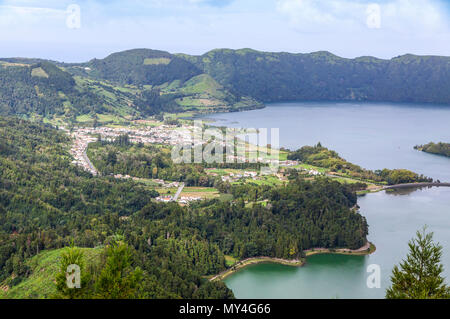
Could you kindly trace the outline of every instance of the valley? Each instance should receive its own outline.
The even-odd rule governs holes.
[[[450,181],[444,157],[426,159],[410,145],[414,136],[415,144],[440,137],[450,139],[444,125],[448,119],[448,58],[405,55],[389,60],[370,58],[343,59],[326,52],[306,54],[273,53],[250,50],[214,50],[199,56],[140,49],[115,53],[105,58],[75,64],[20,58],[0,59],[0,222],[0,298],[55,298],[58,291],[49,270],[73,246],[81,248],[93,277],[84,297],[91,298],[102,294],[99,275],[106,266],[106,256],[112,247],[124,248],[132,257],[126,272],[142,275],[142,280],[131,292],[132,298],[210,298],[255,297],[253,287],[264,287],[259,278],[274,267],[296,265],[295,277],[316,270],[314,260],[338,254],[339,262],[356,261],[349,269],[360,273],[365,260],[375,258],[388,268],[394,263],[389,246],[378,244],[380,226],[375,226],[376,236],[371,231],[371,221],[366,216],[368,198],[396,196],[404,192],[415,198],[419,192],[438,192]],[[182,146],[205,153],[209,144],[225,150],[219,162],[174,162],[172,149]],[[210,138],[196,143],[193,134],[197,120],[203,120],[202,130],[235,128],[237,145]],[[257,128],[279,128],[282,142],[276,150],[270,145],[256,145],[240,135],[260,133]],[[293,296],[302,297],[304,292],[293,288],[281,278],[295,272],[283,270],[275,287],[288,287]],[[361,288],[361,278],[344,292],[353,299],[352,290],[366,296],[375,296]],[[445,209],[445,196],[436,201],[436,221]],[[330,298],[328,285],[318,285],[319,296]],[[421,123],[424,132],[412,131],[412,123]],[[430,72],[436,76],[423,87],[423,80]],[[385,213],[396,209],[393,203],[385,208]],[[412,136],[404,139],[399,127]],[[418,225],[412,222],[408,234]],[[333,261],[327,269],[333,274]],[[282,100],[291,102],[267,103]]]

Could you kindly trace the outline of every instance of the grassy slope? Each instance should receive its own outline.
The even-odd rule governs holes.
[[[6,75],[11,77],[10,81],[16,81],[19,88],[15,96],[16,99],[28,98],[27,105],[38,105],[41,103],[46,103],[45,99],[51,99],[55,104],[47,106],[55,112],[45,116],[36,114],[34,109],[27,110],[26,114],[28,118],[37,120],[42,119],[44,122],[56,125],[63,125],[73,113],[78,114],[77,119],[79,123],[89,122],[93,122],[92,112],[86,111],[79,113],[80,104],[79,103],[83,98],[87,98],[85,93],[89,92],[96,96],[97,100],[91,102],[90,106],[102,107],[104,109],[103,114],[98,114],[98,122],[122,122],[140,114],[129,97],[141,94],[140,90],[132,86],[119,86],[113,85],[105,81],[96,81],[84,76],[72,75],[68,72],[73,70],[71,69],[61,68],[49,63],[45,64],[46,68],[51,70],[53,73],[46,71],[43,66],[33,64],[31,60],[25,60],[26,63],[16,63],[0,62],[0,68]],[[59,83],[59,77],[66,80],[73,79],[73,88],[64,87],[65,93],[61,87],[57,87],[54,83]],[[32,87],[31,93],[27,94],[23,93],[23,90]],[[70,101],[77,95],[78,101],[74,103]],[[11,96],[7,95],[4,99],[8,100]],[[25,97],[17,96],[20,92]],[[28,76],[26,70],[31,70]],[[37,96],[33,96],[33,90]],[[72,95],[70,98],[67,93]],[[13,76],[17,73],[16,77]]]
[[[324,51],[307,54],[294,54],[283,52],[263,52],[250,49],[231,50],[227,49],[216,49],[199,56],[191,56],[183,54],[177,55],[194,64],[236,95],[250,96],[260,101],[268,102],[306,100],[347,101],[352,100],[431,103],[450,104],[449,83],[450,57],[404,55],[388,60],[384,60],[371,57],[364,57],[353,59],[342,58]]]
[[[61,249],[44,251],[28,260],[27,264],[31,269],[31,273],[29,277],[10,289],[6,293],[0,290],[0,298],[11,299],[38,299],[47,298],[56,292],[56,288],[54,279],[59,269],[59,259],[61,254],[66,248]],[[85,255],[86,264],[88,265],[94,263],[98,260],[103,248],[81,248]]]
[[[201,74],[185,82],[181,90],[183,93],[192,94],[207,94],[213,96],[217,98],[224,98],[225,96],[223,87],[218,83],[210,76],[206,74]]]
[[[96,62],[76,65],[47,62],[46,66],[52,67],[59,76],[64,74],[74,82],[74,94],[78,95],[76,100],[69,98],[63,91],[55,90],[44,82],[32,88],[36,99],[48,97],[45,89],[49,89],[54,95],[58,97],[57,110],[49,115],[40,116],[45,122],[57,125],[62,125],[76,115],[75,121],[82,124],[88,125],[93,124],[96,112],[98,122],[104,124],[126,122],[135,118],[142,118],[140,107],[132,103],[134,99],[142,100],[144,90],[159,89],[163,95],[169,93],[181,97],[175,101],[181,106],[180,111],[185,116],[190,116],[189,112],[202,113],[234,111],[240,109],[249,109],[263,106],[249,97],[237,98],[209,75],[194,70],[195,66],[184,60],[163,52],[147,50],[132,50],[112,55],[104,63]],[[30,72],[33,79],[50,79],[55,75],[34,64],[36,60],[28,59],[22,59],[19,64],[0,60],[0,68],[27,68],[34,67]],[[35,114],[27,113],[27,117],[34,118]],[[85,106],[87,98],[93,100]],[[53,105],[49,105],[49,109],[57,108]],[[149,101],[147,107],[153,107]],[[82,100],[83,107],[79,107]],[[88,91],[90,96],[85,95]],[[32,105],[39,103],[35,101]]]
[[[188,80],[180,86],[179,81],[175,81],[165,86],[163,91],[174,93],[178,93],[184,96],[181,98],[177,99],[177,103],[186,111],[209,112],[226,111],[255,106],[259,103],[252,99],[236,101],[236,98],[229,93],[224,87],[208,74],[201,74]]]

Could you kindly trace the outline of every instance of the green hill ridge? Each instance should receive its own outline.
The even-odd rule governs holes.
[[[21,116],[27,118],[39,117],[64,122],[76,122],[86,118],[92,121],[101,113],[100,121],[127,121],[165,113],[193,112],[200,113],[236,111],[263,107],[263,103],[281,101],[362,101],[450,104],[450,57],[405,55],[388,60],[371,57],[361,57],[353,59],[342,58],[325,51],[303,54],[280,52],[262,52],[250,49],[217,49],[198,56],[146,49],[134,49],[112,54],[103,59],[94,59],[85,63],[63,63],[38,59],[12,58],[0,59],[0,114]]]

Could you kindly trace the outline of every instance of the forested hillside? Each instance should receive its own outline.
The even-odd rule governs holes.
[[[42,251],[67,246],[73,241],[76,245],[84,247],[95,247],[105,244],[118,233],[124,233],[128,241],[140,256],[138,265],[147,272],[145,282],[152,286],[146,288],[146,293],[155,297],[179,297],[192,298],[201,293],[202,275],[213,274],[223,269],[225,265],[223,256],[218,250],[216,245],[196,236],[186,229],[183,236],[171,236],[173,228],[169,219],[161,223],[168,216],[182,216],[182,208],[171,206],[156,206],[159,213],[142,219],[143,208],[147,206],[146,211],[155,207],[150,199],[158,194],[132,182],[105,178],[101,179],[95,178],[71,165],[67,149],[68,138],[61,133],[51,128],[21,120],[0,118],[0,281],[12,286],[19,284],[21,280],[31,275],[27,260]],[[214,283],[212,289],[209,283],[207,289],[214,293],[214,287],[221,289],[221,283]],[[225,297],[229,292],[225,289],[224,295],[219,297]],[[126,220],[135,215],[136,219]],[[200,257],[197,251],[202,251]]]
[[[328,52],[318,52],[307,54],[301,54],[261,52],[249,49],[234,50],[224,49],[211,51],[201,56],[180,55],[210,75],[236,95],[247,95],[262,101],[267,102],[290,100],[367,101],[415,102],[450,104],[450,57],[404,55],[390,60],[384,60],[371,57],[362,57],[354,59],[341,58]]]
[[[67,151],[68,138],[60,132],[47,126],[10,118],[0,118],[0,286],[14,287],[35,274],[28,259],[42,252],[64,247],[72,243],[83,248],[106,247],[120,234],[133,257],[131,265],[142,270],[142,278],[138,297],[153,298],[230,298],[233,294],[220,282],[206,282],[204,278],[226,269],[225,254],[239,259],[261,255],[293,259],[303,256],[303,250],[315,247],[341,247],[358,248],[366,243],[367,223],[363,217],[351,209],[356,203],[356,195],[349,187],[325,178],[313,182],[299,179],[291,181],[287,187],[273,187],[250,185],[240,185],[223,187],[235,197],[232,201],[209,200],[183,207],[175,203],[157,203],[151,200],[158,194],[143,184],[106,177],[94,177],[69,164],[71,159]],[[265,206],[255,203],[267,200],[270,205]],[[252,207],[247,206],[245,201],[256,201]]]
[[[232,93],[238,100],[243,97],[250,97],[263,102],[268,102],[289,100],[366,101],[416,102],[450,104],[450,57],[404,55],[388,60],[379,59],[372,57],[362,57],[354,59],[341,58],[328,52],[319,52],[304,54],[262,52],[250,49],[233,50],[227,49],[217,49],[200,56],[181,54],[174,55],[167,52],[144,49],[137,49],[112,54],[104,59],[100,60],[95,59],[87,63],[80,64],[76,70],[86,76],[117,82],[123,84],[148,85],[160,85],[177,81],[179,85],[195,76],[206,73]]]
[[[53,120],[57,119],[63,122],[77,122],[82,115],[90,115],[93,119],[97,115],[113,117],[120,117],[127,120],[158,114],[162,112],[174,112],[182,109],[174,100],[183,95],[171,94],[161,95],[159,88],[150,88],[143,90],[118,87],[106,82],[93,80],[86,77],[71,74],[60,67],[47,61],[35,63],[31,60],[21,59],[7,59],[15,62],[0,61],[0,115],[14,115],[26,118],[38,117],[42,119]]]
[[[71,103],[77,103],[81,109],[89,107],[85,100],[80,98],[79,93],[75,89],[75,82],[71,75],[61,70],[51,63],[45,62],[40,62],[36,64],[23,64],[0,62],[0,114],[13,115],[25,115],[33,113],[45,116],[55,114],[61,114],[72,111],[69,106],[65,107],[64,102]]]
[[[429,153],[439,155],[444,155],[442,156],[450,157],[450,143],[445,143],[441,142],[437,143],[430,142],[430,143],[423,145],[417,145],[413,148],[427,153]]]
[[[103,59],[94,59],[87,63],[83,63],[79,69],[82,74],[101,80],[106,80],[122,84],[147,85],[157,86],[165,83],[169,83],[176,80],[183,82],[197,75],[204,73],[199,68],[183,59],[166,52],[146,49],[137,49],[114,53]]]
[[[157,90],[163,96],[172,96],[183,111],[203,111],[210,112],[229,111],[262,107],[260,103],[245,94],[238,96],[232,94],[212,77],[206,74],[194,64],[181,57],[162,51],[146,49],[134,49],[112,54],[103,59],[94,59],[86,63],[78,64],[61,64],[72,74],[101,81],[107,81],[123,86],[133,86],[145,92],[150,89]],[[164,111],[174,111],[163,107]]]
[[[233,111],[261,107],[263,105],[250,97],[236,97],[211,77],[189,62],[166,52],[141,49],[137,49],[113,54],[102,60],[95,59],[87,63],[69,64],[36,59],[14,58],[0,59],[0,115],[13,115],[25,118],[36,118],[56,124],[77,123],[91,124],[98,122],[102,123],[123,122],[157,115],[161,118],[164,113]]]
[[[261,52],[249,49],[235,50],[224,49],[211,51],[201,56],[193,56],[146,49],[135,49],[112,54],[104,59],[94,59],[85,63],[71,64],[35,59],[22,59],[18,58],[0,59],[0,114],[21,116],[27,118],[40,117],[55,122],[94,122],[100,113],[100,122],[130,120],[165,113],[191,112],[202,113],[251,109],[262,107],[262,102],[293,100],[416,102],[450,104],[450,57],[404,55],[390,60],[383,60],[371,57],[352,59],[341,58],[327,52],[319,52],[308,54],[274,53]]]
[[[341,175],[368,181],[371,181],[379,183],[385,183],[392,185],[404,183],[427,182],[431,182],[434,180],[423,175],[419,175],[414,172],[404,169],[386,169],[386,168],[374,171],[368,170],[349,162],[342,158],[334,151],[330,150],[318,143],[316,146],[304,146],[288,155],[288,159],[293,160],[297,160],[309,164],[330,169],[332,173],[338,173]]]

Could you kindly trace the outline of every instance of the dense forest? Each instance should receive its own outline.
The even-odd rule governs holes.
[[[450,157],[450,143],[445,143],[441,142],[437,143],[430,142],[430,143],[423,145],[418,145],[414,147],[416,149],[425,152],[433,154],[441,155],[445,156]]]
[[[366,57],[347,59],[336,56],[328,52],[319,52],[304,54],[262,52],[250,49],[233,50],[227,49],[216,49],[199,56],[180,54],[173,55],[167,52],[144,49],[137,49],[115,53],[101,60],[95,60],[79,65],[93,69],[83,75],[114,81],[119,83],[157,85],[167,82],[178,81],[183,82],[196,75],[203,73],[208,74],[237,97],[250,97],[263,102],[269,102],[291,100],[354,101],[380,101],[437,103],[450,104],[450,57],[404,55],[388,60]]]
[[[262,255],[292,259],[303,256],[303,250],[318,246],[331,248],[340,247],[357,248],[365,244],[368,228],[365,219],[351,208],[356,204],[356,195],[349,187],[325,178],[312,182],[298,178],[286,186],[275,188],[265,186],[245,185],[229,186],[228,190],[235,198],[231,201],[208,200],[182,207],[175,203],[156,203],[151,199],[158,194],[141,184],[107,177],[94,177],[70,164],[71,159],[67,149],[69,140],[64,134],[48,126],[11,118],[0,118],[0,281],[10,286],[16,285],[31,274],[26,261],[40,252],[72,245],[82,247],[111,247],[111,243],[120,235],[131,257],[130,269],[138,270],[143,285],[133,297],[154,298],[229,298],[234,294],[220,282],[209,282],[203,277],[215,274],[226,268],[225,255],[243,258]],[[257,202],[268,200],[269,204],[264,206],[256,203],[251,207],[245,204],[250,200]],[[97,291],[102,291],[100,276]],[[102,267],[108,267],[108,256]]]
[[[146,49],[135,49],[112,54],[104,59],[94,59],[86,63],[70,64],[34,59],[0,59],[0,115],[18,115],[27,118],[36,115],[47,118],[58,117],[74,122],[79,115],[111,114],[129,119],[185,110],[206,111],[232,111],[262,107],[261,102],[292,100],[417,102],[450,104],[450,57],[407,55],[388,60],[365,57],[353,59],[344,59],[327,52],[319,52],[308,54],[270,53],[247,49],[239,50],[213,50],[201,56],[193,56]]]
[[[185,182],[186,186],[202,186],[206,187],[216,185],[220,183],[220,178],[207,175],[205,171],[206,167],[223,168],[248,169],[260,169],[262,163],[226,163],[225,158],[223,163],[213,163],[209,164],[205,162],[192,164],[180,163],[182,164],[174,164],[171,157],[171,149],[166,146],[160,145],[145,145],[141,143],[131,143],[127,135],[118,136],[114,141],[99,141],[89,144],[87,154],[96,168],[99,170],[102,175],[114,175],[119,174],[142,178],[164,179],[162,180]]]
[[[388,60],[384,60],[371,57],[362,57],[354,59],[341,58],[328,52],[318,52],[307,54],[301,54],[262,52],[249,49],[234,50],[224,49],[217,49],[200,56],[181,55],[218,81],[236,95],[246,95],[265,102],[292,100],[351,101],[380,101],[437,103],[450,104],[450,57],[404,55]]]
[[[329,150],[319,143],[314,146],[305,146],[289,154],[287,159],[296,160],[309,164],[330,169],[331,172],[336,172],[354,178],[381,183],[382,182],[392,185],[404,183],[425,182],[432,182],[433,179],[413,172],[405,169],[386,169],[378,170],[374,172],[360,167],[360,166],[353,164],[340,157],[335,151]]]
[[[98,79],[103,79],[123,84],[148,85],[156,86],[177,80],[182,82],[186,81],[195,76],[203,73],[199,68],[183,59],[182,59],[167,52],[154,50],[142,49],[136,49],[115,53],[110,55],[104,59],[94,59],[82,66],[92,69],[87,74]]]
[[[69,73],[49,62],[41,62],[34,64],[23,64],[4,62],[0,64],[0,115],[17,115],[27,118],[36,115],[46,118],[51,118],[55,116],[63,118],[67,121],[75,121],[76,116],[86,114],[112,114],[126,116],[139,116],[143,117],[158,114],[162,112],[176,112],[181,110],[180,106],[174,101],[182,95],[176,94],[168,94],[162,95],[158,88],[143,89],[136,92],[130,92],[118,89],[111,85],[93,81],[78,80]]]
[[[30,66],[16,64],[5,66],[0,65],[0,114],[11,115],[25,115],[35,113],[46,116],[53,114],[64,114],[66,111],[64,107],[64,101],[71,101],[78,104],[80,108],[87,107],[85,99],[77,99],[80,95],[75,90],[75,82],[69,73],[64,72],[52,64],[47,62],[42,62]],[[99,101],[93,101],[94,106]]]

